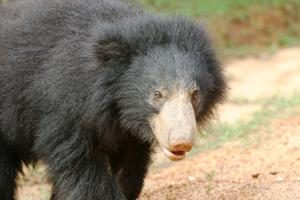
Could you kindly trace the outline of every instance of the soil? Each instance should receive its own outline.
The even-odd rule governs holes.
[[[259,139],[253,144],[247,145],[237,142],[231,142],[218,149],[201,153],[182,162],[176,163],[170,167],[163,169],[158,172],[148,175],[141,200],[153,200],[162,199],[173,200],[178,199],[191,200],[206,199],[217,200],[222,199],[226,200],[249,199],[257,200],[262,199],[277,200],[296,200],[300,199],[300,117],[293,117],[287,119],[275,121],[272,125],[270,129],[264,129],[259,131]]]
[[[251,133],[244,142],[240,141],[232,141],[225,144],[220,148],[199,153],[182,161],[173,163],[167,162],[163,156],[159,154],[145,181],[145,187],[139,200],[300,200],[300,116],[293,115],[279,119],[274,119],[269,126],[259,128],[255,133]],[[226,71],[230,84],[231,89],[228,102],[220,108],[219,120],[223,122],[234,123],[238,120],[249,120],[252,114],[262,108],[258,100],[275,96],[288,97],[300,90],[300,48],[292,48],[280,51],[275,54],[234,60],[225,65]],[[22,178],[20,182],[19,200],[48,200],[50,187],[46,182],[43,167],[40,171],[26,170],[27,179]],[[300,113],[300,106],[295,108],[296,113]],[[248,101],[248,104],[242,104],[238,101]]]

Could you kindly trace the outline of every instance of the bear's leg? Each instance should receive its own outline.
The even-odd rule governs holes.
[[[144,179],[146,175],[149,165],[151,161],[151,145],[143,143],[132,143],[128,145],[128,149],[124,151],[124,156],[123,165],[120,171],[117,175],[117,181],[123,193],[128,200],[133,200],[137,199],[141,192],[144,183]]]
[[[125,198],[119,189],[114,181],[112,176],[109,174],[105,160],[93,160],[86,158],[83,154],[75,155],[76,150],[72,152],[68,153],[62,153],[60,149],[61,154],[49,156],[51,160],[47,160],[49,171],[53,184],[51,200],[120,200],[125,200]]]
[[[14,157],[14,155],[9,154],[9,151],[4,147],[6,146],[1,145],[0,149],[0,194],[1,200],[14,200],[15,198],[16,180],[18,173],[21,169],[22,166],[21,161]],[[1,144],[1,140],[0,143]]]
[[[94,161],[80,165],[78,162],[73,164],[79,164],[79,166],[74,166],[74,170],[70,169],[60,169],[53,174],[52,173],[53,187],[53,193],[50,200],[66,200],[64,199],[73,200],[100,200],[104,199],[111,200],[123,200],[125,199],[121,193],[118,189],[112,178],[107,171],[103,163]],[[49,167],[53,169],[54,165]]]

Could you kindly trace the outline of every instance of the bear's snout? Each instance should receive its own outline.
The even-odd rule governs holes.
[[[189,152],[193,146],[194,142],[194,136],[197,131],[197,128],[195,116],[192,104],[187,94],[182,93],[171,98],[166,101],[158,114],[151,119],[150,122],[153,132],[155,136],[163,150],[166,156],[172,160],[182,160],[185,156],[186,152]]]
[[[169,147],[170,151],[175,152],[188,152],[192,149],[193,145],[193,141],[191,140],[182,140],[178,139],[180,140],[172,141],[169,145]]]

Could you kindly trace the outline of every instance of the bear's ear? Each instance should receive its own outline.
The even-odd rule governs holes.
[[[110,39],[111,40],[99,41],[98,42],[96,46],[96,55],[99,62],[105,64],[111,63],[112,64],[129,64],[131,61],[132,56],[136,53],[130,48],[129,44],[122,40]]]

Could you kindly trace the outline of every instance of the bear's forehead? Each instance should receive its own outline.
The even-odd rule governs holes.
[[[137,78],[143,85],[145,84],[152,89],[160,88],[164,88],[168,91],[175,91],[181,89],[188,90],[192,90],[196,88],[201,84],[203,78],[208,77],[207,68],[205,62],[201,60],[201,58],[197,57],[197,53],[188,51],[184,51],[180,49],[175,45],[169,45],[167,46],[159,46],[152,49],[145,55],[137,59],[132,69],[134,69],[140,72]]]
[[[149,60],[145,63],[150,66],[150,70],[156,70],[162,73],[166,72],[167,73],[171,75],[176,75],[180,74],[180,76],[190,75],[196,71],[201,69],[201,65],[205,64],[198,59],[197,60],[197,56],[194,52],[184,51],[181,50],[175,46],[168,46],[166,47],[159,47],[152,49],[147,55],[145,60]]]

